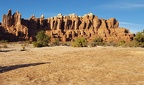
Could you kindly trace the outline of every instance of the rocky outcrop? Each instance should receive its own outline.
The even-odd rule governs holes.
[[[22,20],[21,15],[18,11],[12,15],[11,9],[10,11],[9,9],[8,14],[3,14],[2,26],[9,32],[7,33],[11,33],[18,37],[18,39],[22,39],[29,40],[27,39],[33,40],[38,31],[43,30],[45,30],[47,35],[51,36],[52,41],[53,40],[56,38],[57,38],[64,42],[73,40],[74,38],[79,37],[84,37],[89,41],[97,37],[99,37],[103,38],[104,41],[110,41],[108,42],[115,41],[119,41],[123,40],[125,41],[129,41],[133,39],[134,35],[129,32],[126,28],[121,28],[119,27],[119,23],[115,18],[111,18],[107,20],[103,19],[100,19],[96,16],[91,13],[86,14],[83,16],[78,16],[75,14],[70,14],[66,16],[61,15],[63,14],[57,14],[59,15],[49,18],[45,19],[44,15],[43,14],[40,18],[36,18],[33,14],[29,19],[23,19]]]
[[[5,28],[6,31],[10,34],[12,34],[16,36],[18,40],[23,40],[28,39],[28,30],[27,26],[23,25],[22,26],[21,19],[21,15],[18,11],[16,12],[12,15],[11,9],[10,11],[9,9],[8,14],[4,14],[2,18],[2,27]]]

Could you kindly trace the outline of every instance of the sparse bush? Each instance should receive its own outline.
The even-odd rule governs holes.
[[[34,47],[43,47],[43,45],[37,42],[34,42],[32,43]]]
[[[137,47],[144,47],[144,30],[141,32],[136,33],[136,37],[135,35],[134,40],[135,42]]]
[[[58,46],[60,43],[59,39],[55,39],[53,43],[55,46]]]
[[[121,46],[124,47],[138,47],[138,43],[135,41],[129,41],[131,42],[126,42]]]
[[[48,44],[50,41],[50,37],[46,35],[44,31],[43,30],[39,32],[38,33],[36,36],[36,38],[37,42],[34,42],[33,45],[35,47],[39,47],[48,46]]]
[[[72,44],[73,47],[86,47],[87,45],[87,40],[85,38],[79,37],[77,38],[76,38]]]
[[[98,37],[94,39],[93,42],[103,42],[103,39],[99,37]]]
[[[91,47],[94,47],[98,45],[103,46],[104,44],[103,39],[99,37],[95,38],[90,44]]]
[[[121,46],[126,43],[123,39],[122,42],[121,40],[118,44],[118,46]]]
[[[71,44],[71,42],[59,42],[59,45],[64,46],[70,46]]]
[[[8,43],[8,40],[0,40],[0,43]]]
[[[50,42],[50,37],[46,35],[44,31],[43,30],[39,32],[38,33],[36,36],[37,42],[41,43],[46,42],[48,42],[46,43]]]
[[[134,40],[136,40],[138,42],[144,42],[144,32],[138,32],[134,38]]]
[[[144,42],[140,42],[136,44],[138,44],[138,47],[144,47]]]
[[[90,47],[94,47],[98,45],[94,42],[90,42],[89,45]]]
[[[32,42],[30,41],[25,41],[26,44],[32,44]]]
[[[50,42],[48,46],[53,47],[51,46],[55,46],[51,41],[51,44]]]
[[[116,42],[105,42],[105,46],[118,46]]]
[[[22,46],[21,52],[22,51],[26,51],[25,45],[26,46],[25,44],[20,45]]]
[[[102,42],[95,42],[95,44],[99,46],[102,46],[106,43]]]

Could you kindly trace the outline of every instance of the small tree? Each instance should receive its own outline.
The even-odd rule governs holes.
[[[144,47],[144,30],[141,32],[136,33],[136,37],[135,35],[134,39],[136,41],[136,45],[140,47]]]
[[[135,37],[134,39],[138,42],[144,42],[144,32],[138,32]]]
[[[77,47],[86,47],[87,45],[87,40],[84,38],[79,37],[75,39],[72,45],[72,46]]]
[[[43,46],[47,46],[50,41],[50,37],[46,35],[44,31],[42,30],[41,32],[40,30],[36,36],[36,38],[37,42],[33,43],[34,46],[42,47]]]

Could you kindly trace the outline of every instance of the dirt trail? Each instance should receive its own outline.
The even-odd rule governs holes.
[[[11,46],[10,44],[9,48],[3,49],[4,50],[11,50],[7,52],[0,52],[0,85],[111,85],[109,84],[115,85],[144,84],[144,49],[142,48],[130,48],[110,47],[97,47],[89,48],[91,47],[79,48],[68,47],[64,46],[52,47],[34,48],[31,46],[26,47],[27,51],[20,51],[21,47],[20,45]]]

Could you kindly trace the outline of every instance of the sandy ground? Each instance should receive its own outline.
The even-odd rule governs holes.
[[[26,47],[26,51],[20,51],[21,47],[20,43],[15,45],[8,45],[8,48],[2,48],[0,54],[0,85],[144,85],[144,48],[132,48],[110,47],[95,47],[89,48],[91,47],[79,48],[69,47],[63,46],[51,47],[35,48],[30,45],[30,46]]]

